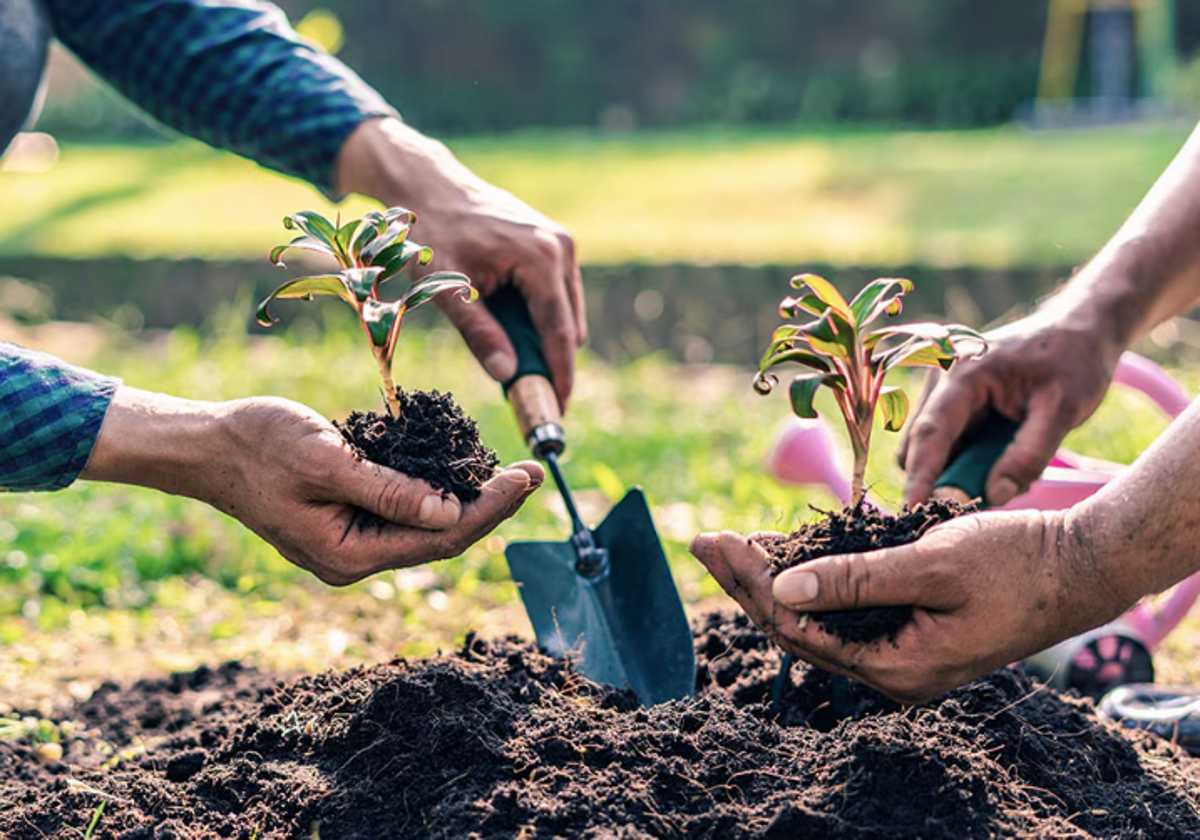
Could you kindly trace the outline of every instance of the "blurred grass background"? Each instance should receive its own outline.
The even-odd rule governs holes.
[[[1187,128],[1162,127],[1033,133],[1010,127],[938,132],[849,130],[811,133],[729,128],[660,131],[617,136],[575,131],[544,132],[452,140],[450,146],[469,167],[573,230],[584,263],[711,263],[745,265],[816,262],[838,265],[908,265],[998,267],[1075,264],[1086,259],[1111,235],[1182,145]],[[21,212],[0,214],[0,255],[179,257],[259,259],[282,238],[281,217],[304,207],[353,217],[372,205],[357,197],[336,208],[308,186],[193,142],[98,146],[65,145],[56,166],[44,173],[7,172],[0,179],[0,206],[19,208]]]

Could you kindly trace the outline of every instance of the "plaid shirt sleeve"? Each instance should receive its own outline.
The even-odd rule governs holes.
[[[333,181],[337,153],[354,128],[372,116],[396,116],[395,110],[345,64],[301,40],[278,7],[258,0],[46,0],[58,39],[124,95],[159,121],[209,144],[246,156],[265,166],[304,179],[336,199]]]
[[[59,490],[71,484],[87,465],[104,417],[120,381],[64,363],[54,357],[0,341],[0,488],[7,490]]]

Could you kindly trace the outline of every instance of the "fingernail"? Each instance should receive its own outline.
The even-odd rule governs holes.
[[[516,359],[511,355],[502,351],[497,351],[483,360],[482,364],[487,372],[495,379],[500,382],[505,383],[516,374]]]
[[[773,593],[777,601],[789,607],[799,607],[807,604],[815,600],[819,592],[819,581],[816,574],[809,572],[785,572],[777,577],[773,586]]]
[[[436,493],[425,496],[422,500],[418,513],[418,521],[421,526],[432,529],[447,528],[457,523],[460,513],[460,508],[456,499],[452,496]]]
[[[1016,496],[1020,492],[1020,488],[1018,484],[1010,478],[1003,477],[996,480],[992,485],[988,494],[988,500],[992,506],[1000,506],[1005,504]]]

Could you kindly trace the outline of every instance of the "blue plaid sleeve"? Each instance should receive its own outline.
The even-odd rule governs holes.
[[[151,116],[183,133],[250,158],[267,167],[302,178],[334,197],[334,163],[342,144],[361,122],[373,116],[397,116],[385,100],[342,62],[300,39],[278,7],[258,0],[47,0],[57,37],[85,63]]]
[[[0,488],[7,490],[58,490],[71,484],[86,466],[110,402],[120,381],[69,365],[53,357],[0,341]]]

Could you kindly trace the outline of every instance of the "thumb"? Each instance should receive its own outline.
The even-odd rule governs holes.
[[[823,557],[782,572],[774,579],[772,592],[776,601],[783,606],[799,611],[829,611],[915,604],[921,595],[916,577],[908,566],[915,550],[910,545],[864,553]]]
[[[394,523],[432,530],[440,530],[452,527],[458,523],[462,512],[461,503],[453,494],[440,492],[425,482],[372,462],[355,460],[349,472],[339,474],[336,483],[346,502],[366,510]]]

